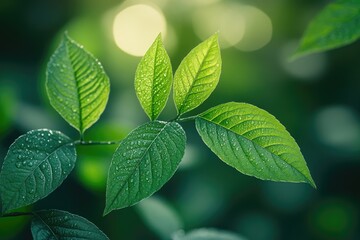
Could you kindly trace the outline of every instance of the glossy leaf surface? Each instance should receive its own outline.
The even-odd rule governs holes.
[[[47,69],[46,89],[51,104],[62,117],[72,126],[82,133],[93,124],[96,122],[104,110],[106,106],[110,90],[110,85],[109,80],[100,62],[89,53],[81,46],[65,35],[60,45],[52,56],[48,64]]]
[[[221,160],[245,174],[265,180],[292,182],[306,182],[315,187],[315,184],[310,174],[309,170],[297,144],[285,128],[274,116],[263,110],[250,104],[230,102],[212,108],[199,116],[196,120],[196,128],[202,139],[206,144]]]
[[[60,132],[44,129],[31,131],[19,137],[11,146],[5,158],[0,175],[0,190],[4,213],[9,212],[10,210],[25,206],[35,202],[43,198],[59,187],[72,170],[76,161],[76,152],[75,147],[71,144],[72,140]]]
[[[296,59],[296,57],[312,53],[324,51],[349,44],[360,38],[360,0],[339,0],[331,3],[322,10],[309,25],[302,39],[299,47],[294,56]]]
[[[95,225],[86,219],[82,217],[65,211],[55,210],[43,210],[35,213],[31,225],[31,229],[32,235],[34,240],[63,240],[67,239],[78,240],[108,240],[109,238]]]
[[[104,215],[113,210],[130,206],[151,195],[162,187],[174,174],[179,164],[184,153],[186,138],[185,133],[181,126],[175,122],[165,122],[155,121],[144,124],[132,131],[120,144],[113,157],[110,167],[108,176],[106,196],[106,205]]]
[[[135,87],[136,93],[142,107],[151,120],[155,120],[159,115],[165,106],[170,93],[172,81],[172,69],[169,57],[164,47],[161,38],[160,34],[141,60],[137,68],[135,78]]]
[[[221,61],[220,48],[218,42],[218,35],[214,35],[197,46],[184,58],[175,73],[174,80],[174,99],[179,115],[183,114],[197,107],[207,99],[216,87],[220,78],[221,68]]]

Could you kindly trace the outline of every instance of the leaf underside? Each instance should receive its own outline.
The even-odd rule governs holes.
[[[82,133],[99,119],[106,106],[110,90],[110,82],[99,61],[86,51],[77,43],[65,35],[62,42],[55,52],[52,56],[48,64],[47,69],[46,90],[51,104],[60,115],[72,126]]]
[[[45,129],[31,131],[19,137],[11,146],[5,158],[0,176],[0,190],[2,201],[3,213],[7,213],[11,210],[31,204],[45,197],[58,187],[69,174],[72,170],[76,161],[76,149],[71,143],[71,139],[59,132]]]
[[[197,107],[207,99],[217,86],[220,77],[221,69],[221,56],[217,33],[197,46],[183,59],[175,73],[174,78],[174,99],[179,115],[181,115]]]
[[[196,128],[205,143],[221,160],[245,174],[265,180],[292,182],[306,182],[315,187],[316,187],[305,161],[296,142],[286,130],[284,126],[273,116],[267,112],[250,104],[230,102],[210,109],[199,116],[196,120]]]
[[[106,214],[113,210],[130,206],[151,195],[162,187],[174,174],[179,164],[184,153],[186,139],[185,132],[177,122],[166,122],[154,121],[145,124],[132,131],[120,144],[113,157],[109,170],[106,194],[106,206],[104,212]]]
[[[322,10],[309,25],[293,58],[312,53],[319,52],[343,46],[351,43],[357,40],[360,36],[360,1],[356,0],[338,0],[338,1],[331,3]]]
[[[135,87],[136,93],[142,107],[151,120],[155,120],[159,115],[165,106],[170,93],[172,82],[172,69],[169,57],[165,49],[161,40],[161,36],[160,34],[141,60],[137,68],[135,76]]]
[[[65,211],[55,210],[43,210],[34,213],[34,217],[31,224],[31,230],[34,240],[56,240],[60,239],[65,240],[65,239],[80,240],[109,240],[109,238],[96,226],[92,223],[86,219],[82,217]]]

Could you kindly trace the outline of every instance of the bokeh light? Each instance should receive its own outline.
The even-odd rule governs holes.
[[[320,141],[328,146],[340,148],[343,150],[354,151],[359,150],[360,146],[360,122],[359,117],[354,110],[346,106],[338,105],[330,106],[319,111],[315,118],[315,123],[316,131]]]
[[[120,11],[116,16],[113,23],[113,35],[117,46],[125,52],[131,55],[136,56],[143,56],[152,43],[159,33],[162,33],[162,37],[164,38],[166,34],[166,20],[160,9],[158,9],[152,6],[143,4],[137,4],[125,8]]]
[[[245,33],[243,37],[240,42],[236,44],[236,48],[242,51],[254,51],[260,49],[265,46],[269,43],[272,37],[272,24],[271,20],[268,15],[259,9],[255,7],[251,6],[242,6],[242,13],[245,20]]]
[[[78,165],[76,169],[77,176],[79,180],[84,186],[90,190],[95,191],[103,192],[105,188],[106,184],[107,170],[108,167],[106,163],[105,165],[107,159],[96,157],[86,156],[88,157],[83,157],[78,163]]]
[[[355,239],[354,236],[358,222],[358,217],[354,208],[350,203],[342,200],[334,199],[325,200],[317,206],[311,214],[310,221],[311,227],[316,234],[322,239]]]
[[[242,5],[236,4],[220,4],[218,5],[212,5],[206,8],[201,8],[193,14],[193,19],[194,29],[196,33],[200,38],[205,39],[216,32],[219,32],[219,36],[220,46],[223,48],[233,46],[239,42],[243,38],[245,31],[245,20],[242,14]]]
[[[202,39],[204,39],[218,31],[219,33],[219,40],[222,48],[233,46],[243,51],[253,51],[261,48],[268,44],[272,36],[272,24],[270,18],[261,10],[255,7],[233,2],[235,3],[219,3],[200,8],[193,13],[193,23],[196,34]]]
[[[285,71],[292,76],[297,80],[309,81],[318,79],[321,75],[326,69],[326,65],[327,59],[324,53],[312,54],[289,62],[289,56],[294,53],[297,46],[299,42],[290,42],[285,44],[281,52],[281,57],[280,55],[282,65]]]

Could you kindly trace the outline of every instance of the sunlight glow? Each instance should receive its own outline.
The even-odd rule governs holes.
[[[272,24],[270,19],[264,12],[257,8],[252,6],[242,6],[242,13],[245,20],[245,32],[244,36],[241,40],[236,46],[239,50],[246,51],[254,51],[259,49],[263,47],[269,43],[271,39],[272,35]]]
[[[220,4],[218,5],[214,5],[208,8],[202,8],[193,14],[193,19],[194,29],[196,33],[201,39],[205,39],[216,32],[219,32],[219,36],[220,46],[223,48],[231,47],[238,43],[243,37],[245,32],[245,20],[240,12],[241,8],[239,4],[234,5],[230,4]]]
[[[141,4],[136,4],[128,7],[119,12],[116,16],[113,23],[113,35],[117,46],[122,50],[127,53],[131,55],[138,56],[143,56],[152,43],[159,33],[162,33],[162,37],[164,38],[166,33],[166,20],[164,16],[160,10],[153,7],[149,5]]]
[[[219,3],[204,7],[194,12],[193,17],[193,24],[195,33],[202,39],[205,39],[216,32],[219,32],[219,39],[221,47],[224,48],[234,46],[240,50],[245,51],[253,51],[261,48],[268,44],[272,36],[272,24],[270,18],[262,11],[255,7],[233,2],[235,3]]]

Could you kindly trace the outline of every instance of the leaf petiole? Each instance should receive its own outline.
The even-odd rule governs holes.
[[[10,213],[2,215],[0,217],[11,217],[26,216],[34,216],[34,213],[32,212],[12,212],[14,213]]]
[[[196,116],[192,116],[183,118],[177,118],[176,121],[179,122],[185,122],[195,120],[198,116],[199,115],[194,115]]]
[[[73,144],[78,145],[86,145],[84,146],[89,145],[111,145],[118,144],[122,141],[90,141],[76,140],[78,141],[74,141]]]

